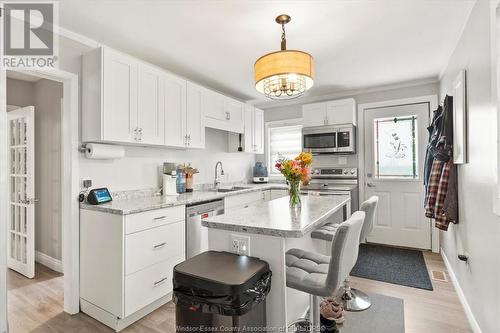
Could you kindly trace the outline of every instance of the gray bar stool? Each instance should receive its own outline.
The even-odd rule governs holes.
[[[332,296],[342,283],[349,275],[357,260],[359,248],[359,238],[365,217],[365,213],[360,211],[354,213],[349,219],[339,225],[333,238],[332,244],[331,257],[298,249],[291,249],[286,252],[286,283],[288,287],[310,294],[310,312],[314,329],[320,326],[320,318],[319,297],[325,297]]]
[[[361,291],[350,287],[349,277],[347,277],[344,282],[344,291],[342,297],[345,309],[349,311],[362,311],[368,309],[371,305],[371,301],[368,295]],[[367,237],[373,229],[374,220],[378,203],[378,196],[373,196],[361,204],[360,210],[365,212],[366,216],[359,239],[359,243],[365,242]],[[339,224],[328,223],[311,233],[311,238],[329,241],[333,239]]]

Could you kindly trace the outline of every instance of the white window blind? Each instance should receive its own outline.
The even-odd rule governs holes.
[[[269,169],[271,174],[279,174],[279,171],[276,170],[274,166],[277,160],[280,155],[290,159],[294,158],[301,152],[302,146],[302,125],[288,125],[290,126],[269,127],[269,142],[268,157]]]

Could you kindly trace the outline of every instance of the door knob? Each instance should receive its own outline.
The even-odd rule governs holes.
[[[367,185],[366,183],[367,187],[376,187],[376,185],[372,183],[367,183]]]

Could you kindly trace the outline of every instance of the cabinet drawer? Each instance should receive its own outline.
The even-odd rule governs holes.
[[[264,201],[265,200],[265,196],[263,192],[261,191],[257,191],[253,192],[242,194],[231,196],[229,196],[224,199],[225,209],[228,209],[236,207],[243,207],[249,204],[252,204],[260,201]]]
[[[174,207],[154,210],[128,215],[125,216],[125,233],[128,234],[163,225],[171,223],[185,220],[185,206],[176,206]]]
[[[173,267],[178,263],[183,262],[183,256],[180,256],[164,261],[125,277],[125,316],[128,316],[139,310],[160,298],[166,295],[172,291],[172,283]]]
[[[128,275],[147,267],[170,258],[180,256],[184,256],[185,250],[185,221],[174,223],[150,229],[125,236],[125,274]]]

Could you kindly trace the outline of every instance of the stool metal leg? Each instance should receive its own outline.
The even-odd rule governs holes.
[[[310,295],[310,310],[311,332],[319,332],[320,328],[320,315],[319,298],[318,296]]]
[[[344,309],[348,311],[363,311],[367,309],[371,306],[371,301],[368,295],[361,291],[350,287],[349,279],[344,280],[344,292],[342,298],[344,305]]]

